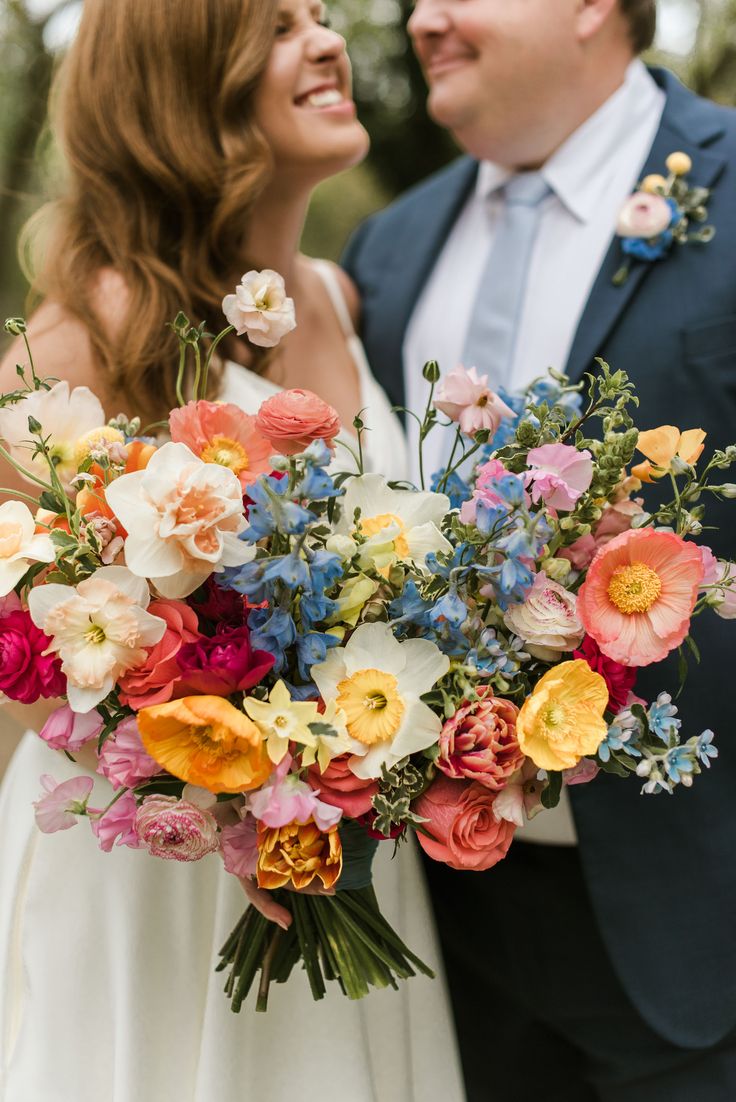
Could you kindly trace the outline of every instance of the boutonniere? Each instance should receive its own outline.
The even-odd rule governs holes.
[[[715,228],[705,224],[708,214],[706,205],[710,195],[709,189],[691,186],[685,178],[693,166],[690,157],[682,152],[673,152],[666,160],[667,178],[657,174],[648,175],[627,200],[619,215],[616,232],[620,239],[624,260],[612,279],[615,286],[621,286],[628,276],[632,259],[649,262],[663,258],[675,243],[706,243],[713,239]]]

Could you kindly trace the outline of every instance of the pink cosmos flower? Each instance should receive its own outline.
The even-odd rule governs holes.
[[[248,812],[239,823],[223,827],[220,836],[221,849],[226,871],[239,877],[255,876],[258,858],[257,831],[257,820]]]
[[[514,416],[513,411],[489,388],[487,375],[478,376],[475,366],[467,369],[460,365],[447,374],[438,387],[433,405],[458,425],[466,435],[471,436],[482,429],[489,430],[492,436],[496,432],[503,418]]]
[[[67,683],[61,667],[61,662],[58,655],[46,653],[53,640],[35,625],[28,611],[18,608],[0,617],[0,690],[10,699],[26,704],[32,704],[40,698],[51,698],[63,695],[66,691]]]
[[[490,868],[506,856],[514,835],[515,825],[503,819],[497,819],[493,812],[494,801],[499,796],[476,782],[450,780],[444,776],[438,776],[431,786],[413,805],[413,810],[426,821],[417,833],[417,840],[428,856],[459,870],[467,869],[481,871]]]
[[[141,844],[135,830],[135,820],[137,812],[137,802],[133,792],[127,792],[101,817],[90,817],[90,824],[93,832],[97,838],[101,849],[106,852],[110,852],[115,844],[132,848],[140,848]]]
[[[525,473],[526,486],[531,486],[532,499],[536,503],[543,501],[548,507],[558,510],[570,510],[589,487],[592,481],[593,465],[591,453],[587,450],[580,451],[573,446],[560,443],[541,445],[529,451],[526,461],[531,469]]]
[[[342,809],[329,805],[318,799],[319,792],[300,780],[297,774],[288,774],[292,759],[287,753],[270,779],[263,787],[248,797],[248,808],[258,821],[270,828],[278,828],[293,823],[305,824],[312,819],[319,829],[326,832],[342,818]]]
[[[616,232],[622,237],[650,238],[658,236],[668,228],[672,219],[672,210],[663,196],[652,193],[637,191],[627,199],[619,215]]]
[[[319,766],[316,762],[307,770],[306,781],[323,796],[328,804],[342,809],[344,815],[350,818],[358,818],[372,811],[372,800],[379,790],[378,782],[372,778],[368,780],[355,776],[349,765],[351,754],[343,754],[332,759],[324,772],[320,771]]]
[[[103,719],[96,710],[84,714],[74,713],[68,704],[63,704],[50,715],[39,733],[40,737],[53,749],[75,753],[83,746],[92,740],[98,738],[103,725]]]
[[[140,842],[153,856],[185,862],[196,861],[219,849],[216,820],[210,813],[174,796],[153,795],[145,798],[139,807],[135,819],[135,830]]]
[[[598,644],[604,655],[626,666],[642,666],[661,661],[669,652],[680,645],[687,634],[703,576],[703,561],[698,547],[669,531],[645,528],[626,532],[614,538],[596,554],[578,596],[578,613],[586,631]]]
[[[58,783],[51,775],[45,774],[41,776],[41,784],[46,793],[34,802],[36,824],[43,833],[54,833],[58,831],[69,829],[77,824],[78,817],[86,814],[87,805],[93,786],[93,779],[88,776],[74,777],[64,782]]]
[[[633,689],[637,678],[636,668],[623,665],[606,656],[601,650],[597,642],[589,636],[585,636],[579,649],[574,651],[573,658],[585,660],[592,669],[603,677],[606,682],[609,692],[609,698],[608,709],[615,715],[626,706],[629,695]]]
[[[98,772],[107,778],[115,790],[124,787],[132,788],[162,771],[161,766],[145,751],[138,729],[136,717],[129,717],[122,721],[111,736],[106,739],[99,754]]]
[[[258,684],[274,665],[275,657],[268,652],[251,648],[248,626],[237,627],[221,626],[213,637],[202,637],[181,647],[176,658],[182,681],[187,693],[224,696],[249,689]]]
[[[437,763],[438,768],[453,779],[465,778],[476,781],[488,789],[500,790],[525,759],[517,741],[515,724],[519,709],[513,702],[494,696],[491,686],[479,689],[479,699],[471,703],[463,704],[443,726],[439,741],[440,753]]]
[[[173,441],[187,445],[194,454],[207,463],[216,463],[229,468],[237,475],[244,490],[262,474],[270,470],[270,457],[273,450],[271,444],[257,429],[255,416],[245,412],[233,404],[204,401],[197,401],[173,410],[169,417],[170,434]]]
[[[335,409],[311,391],[296,388],[282,391],[263,402],[256,417],[256,424],[259,431],[270,443],[273,449],[280,454],[287,456],[302,453],[314,440],[321,439],[330,447],[341,428],[340,418]]]
[[[183,646],[199,639],[198,620],[195,612],[181,601],[157,600],[150,604],[148,612],[165,622],[166,628],[161,639],[147,651],[147,656],[141,664],[123,674],[119,680],[121,702],[136,711],[142,708],[167,702],[171,699],[181,677],[181,670],[177,662],[177,656]]]

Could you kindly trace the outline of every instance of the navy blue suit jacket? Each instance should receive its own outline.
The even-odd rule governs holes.
[[[680,787],[674,795],[641,796],[638,781],[600,776],[596,783],[571,790],[583,864],[600,927],[619,976],[639,1012],[663,1036],[686,1047],[702,1047],[720,1039],[736,1025],[736,676],[733,672],[736,643],[735,627],[710,614],[697,620],[694,633],[702,652],[702,663],[691,670],[681,701],[683,728],[690,736],[709,726],[716,731],[721,758],[688,791]],[[611,279],[621,261],[620,244],[613,239],[590,295],[565,368],[574,381],[592,367],[596,355],[628,373],[640,394],[639,428],[668,424],[708,430],[706,456],[736,439],[736,112],[695,97],[665,70],[651,70],[667,96],[662,122],[641,174],[663,172],[667,154],[680,149],[692,158],[691,182],[713,189],[708,215],[717,232],[711,244],[676,247],[659,263],[635,263],[624,287],[614,287]],[[363,303],[363,338],[372,368],[395,404],[403,404],[402,342],[412,310],[446,238],[476,179],[477,162],[463,157],[360,226],[348,246],[343,263],[359,287]],[[708,516],[721,530],[707,541],[720,557],[734,558],[736,509],[708,500]],[[677,692],[675,661],[653,671],[641,670],[636,690],[648,700],[664,689]],[[575,280],[575,270],[559,272],[559,278]]]

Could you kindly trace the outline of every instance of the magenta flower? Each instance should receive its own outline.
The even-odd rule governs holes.
[[[66,690],[66,682],[58,655],[45,653],[53,640],[35,625],[29,613],[21,609],[12,610],[0,619],[0,691],[10,699],[25,704],[35,703],[40,697],[51,698],[63,695]]]
[[[248,799],[248,807],[253,816],[270,828],[278,828],[293,823],[305,824],[312,819],[321,831],[327,831],[342,818],[342,809],[318,800],[319,790],[300,780],[298,775],[287,773],[292,761],[288,754],[282,761],[270,779],[263,787],[250,795]]]
[[[162,771],[162,767],[146,752],[141,739],[135,717],[128,717],[121,722],[112,736],[105,741],[99,755],[98,772],[105,776],[115,789],[123,787],[132,788]]]
[[[606,656],[601,650],[597,642],[591,636],[585,636],[579,648],[573,652],[573,659],[584,659],[592,669],[603,677],[609,690],[609,697],[608,708],[613,714],[617,714],[625,707],[637,680],[637,671],[635,667],[627,667]]]
[[[132,848],[140,848],[141,844],[135,830],[135,820],[137,812],[137,803],[133,792],[127,792],[118,800],[103,814],[96,818],[91,817],[90,822],[93,832],[97,838],[101,849],[106,852],[110,852],[115,844]]]
[[[514,417],[513,411],[489,388],[487,375],[478,376],[475,368],[466,369],[459,365],[443,379],[437,389],[433,405],[457,424],[466,435],[471,436],[484,428],[494,435],[504,417]]]
[[[224,827],[220,835],[221,849],[226,871],[240,877],[255,876],[258,858],[257,833],[257,823],[255,818],[247,812],[242,821],[234,825]]]
[[[573,446],[560,443],[543,445],[528,452],[527,461],[532,470],[526,472],[525,479],[527,486],[531,486],[532,499],[537,504],[541,499],[549,507],[559,510],[570,510],[591,484],[593,472],[592,456],[588,449],[579,451]]]
[[[250,641],[250,633],[247,627],[232,627],[222,626],[213,637],[202,637],[195,642],[185,644],[177,654],[177,662],[182,672],[182,687],[188,691],[208,695],[227,696],[235,692],[247,690],[259,683],[274,665],[275,657],[265,651],[252,649]]]
[[[41,738],[53,749],[74,753],[91,740],[98,738],[103,725],[102,716],[95,710],[85,714],[74,713],[68,704],[63,704],[51,714],[39,733]]]
[[[139,840],[153,856],[187,862],[199,860],[218,849],[217,824],[212,814],[173,796],[154,795],[145,798],[139,807],[135,819],[135,830]]]
[[[93,779],[88,776],[79,776],[60,783],[47,773],[41,777],[41,783],[46,793],[34,802],[36,824],[43,833],[53,833],[71,828],[76,825],[78,817],[86,815],[88,802],[93,786]]]

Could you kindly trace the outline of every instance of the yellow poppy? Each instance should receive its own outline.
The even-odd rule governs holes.
[[[609,700],[609,691],[605,680],[583,660],[570,660],[551,668],[540,680],[524,703],[516,720],[516,732],[520,748],[539,768],[547,770],[561,770],[574,767],[582,757],[595,753],[607,734],[607,725],[603,716]]]
[[[703,451],[706,434],[702,429],[691,429],[681,433],[675,426],[665,425],[652,430],[641,432],[638,437],[637,448],[648,460],[632,468],[632,475],[644,482],[651,482],[667,473],[673,460],[676,456],[691,465],[695,464]]]

